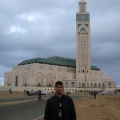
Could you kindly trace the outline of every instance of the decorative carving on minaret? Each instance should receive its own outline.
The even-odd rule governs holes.
[[[90,15],[88,14],[76,14],[76,21],[89,21],[90,19]]]

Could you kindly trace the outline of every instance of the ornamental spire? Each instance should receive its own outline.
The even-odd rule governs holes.
[[[78,7],[79,5],[79,12],[87,12],[86,5],[86,1],[84,0],[80,0],[79,3]]]

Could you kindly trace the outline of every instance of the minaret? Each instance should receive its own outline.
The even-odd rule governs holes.
[[[80,83],[84,83],[85,79],[85,74],[87,78],[87,80],[91,78],[89,78],[90,72],[90,15],[88,11],[87,13],[87,5],[85,0],[80,0],[78,6],[78,12],[76,14],[76,78]]]

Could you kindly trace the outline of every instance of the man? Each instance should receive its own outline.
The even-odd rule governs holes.
[[[11,89],[10,88],[9,91],[11,95],[12,93]]]
[[[41,96],[42,94],[40,89],[38,92],[38,101],[42,100]]]
[[[57,81],[55,84],[54,91],[55,89],[55,95],[48,99],[46,105],[44,117],[44,120],[76,120],[76,114],[74,104],[71,98],[72,97],[66,96],[68,95],[63,94],[64,89],[63,84],[61,81]]]
[[[94,91],[94,99],[96,99],[96,94],[97,94],[95,90]]]

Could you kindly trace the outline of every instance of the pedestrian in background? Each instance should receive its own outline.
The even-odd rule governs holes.
[[[42,98],[42,93],[40,89],[38,92],[38,101],[42,100],[42,99],[41,96]]]
[[[9,93],[12,94],[11,88],[10,90],[9,88]]]
[[[94,99],[96,99],[96,95],[97,93],[94,89]]]
[[[44,116],[44,120],[76,120],[76,114],[74,104],[72,98],[70,96],[63,94],[64,89],[63,84],[61,81],[57,81],[55,84],[54,91],[55,89],[55,95],[48,99],[46,104]]]
[[[92,100],[93,95],[93,91],[90,92],[91,98]]]

